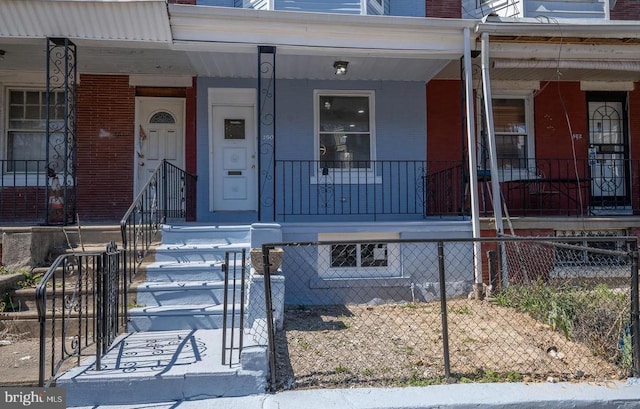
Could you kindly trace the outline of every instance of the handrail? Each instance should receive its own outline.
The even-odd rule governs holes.
[[[121,250],[112,242],[104,252],[86,252],[60,255],[49,268],[36,289],[36,303],[40,328],[39,363],[39,386],[48,387],[57,377],[66,363],[73,358],[77,358],[76,366],[80,364],[81,357],[89,355],[84,352],[95,346],[96,369],[100,370],[102,357],[119,332],[123,323],[119,318],[119,307],[127,301],[119,291],[122,266]],[[51,354],[46,354],[49,346]],[[47,365],[50,369],[47,375]]]
[[[195,204],[195,186],[196,176],[192,175],[172,164],[165,159],[156,168],[140,191],[120,222],[122,241],[122,245],[125,251],[125,275],[127,282],[125,291],[136,275],[140,266],[156,236],[161,224],[165,223],[169,219],[184,220],[192,215]]]

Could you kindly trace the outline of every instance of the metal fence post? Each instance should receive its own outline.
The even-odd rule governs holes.
[[[444,245],[442,241],[438,241],[438,253],[439,275],[440,289],[441,307],[442,329],[443,352],[444,362],[445,376],[447,380],[450,378],[450,362],[449,349],[448,332],[447,309],[445,275],[444,252]]]
[[[265,302],[266,315],[268,338],[268,354],[270,370],[270,388],[272,391],[275,387],[276,381],[276,365],[275,358],[276,354],[274,329],[272,297],[271,284],[271,278],[269,254],[272,247],[262,246],[263,261],[264,267]]]
[[[640,334],[639,319],[640,313],[638,267],[638,255],[637,242],[630,242],[631,250],[631,292],[631,317],[633,356],[633,370],[634,376],[638,376],[640,373]]]
[[[498,286],[498,280],[496,272],[496,250],[488,250],[487,253],[489,273],[489,283],[492,287],[492,291],[496,291]]]

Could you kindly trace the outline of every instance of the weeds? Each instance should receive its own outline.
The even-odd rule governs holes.
[[[625,328],[629,327],[629,302],[627,293],[613,290],[603,285],[599,285],[594,288],[555,287],[542,281],[539,281],[529,286],[510,286],[496,296],[496,303],[502,306],[515,308],[530,315],[538,320],[549,324],[551,328],[562,333],[568,339],[584,343],[589,346],[595,355],[600,356],[612,362],[617,362],[620,367],[626,368],[630,367],[630,335],[626,336]]]

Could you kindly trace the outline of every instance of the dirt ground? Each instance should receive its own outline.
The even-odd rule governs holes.
[[[285,315],[284,331],[277,333],[277,371],[278,389],[332,387],[425,385],[448,382],[489,382],[522,381],[526,382],[599,381],[625,378],[627,373],[608,361],[596,356],[584,345],[570,341],[561,333],[511,308],[500,307],[485,301],[463,300],[449,301],[447,309],[451,377],[447,380],[444,368],[442,318],[439,303],[365,305],[341,307],[305,307],[289,308]]]
[[[37,386],[38,382],[39,364],[39,339],[29,337],[23,334],[15,334],[3,329],[0,333],[0,385],[5,386]]]
[[[439,303],[366,305],[339,307],[289,307],[285,316],[285,330],[277,333],[277,389],[332,387],[421,385],[457,381],[522,381],[527,382],[550,381],[604,381],[624,378],[627,374],[614,364],[592,354],[584,345],[570,341],[550,327],[512,309],[470,300],[459,300],[448,303],[448,315],[451,380],[444,377],[442,316]],[[0,331],[0,385],[38,385],[39,339],[6,330]]]

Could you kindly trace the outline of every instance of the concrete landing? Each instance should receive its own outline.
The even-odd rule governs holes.
[[[66,373],[57,380],[57,387],[64,387],[67,391],[68,406],[115,405],[198,399],[218,397],[242,396],[265,392],[267,367],[266,348],[256,344],[252,335],[245,330],[243,356],[239,358],[236,352],[231,363],[222,364],[222,330],[177,330],[158,332],[142,332],[124,335],[118,338],[101,362],[101,370],[96,370],[95,357],[89,358],[78,367]],[[230,344],[231,334],[228,330],[226,345]],[[236,345],[238,342],[238,331],[234,334]],[[246,366],[239,363],[247,361]]]

